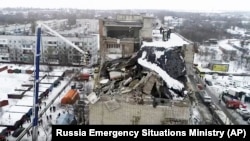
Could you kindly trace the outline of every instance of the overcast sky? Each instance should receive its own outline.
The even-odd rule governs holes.
[[[67,8],[90,9],[157,9],[178,10],[183,10],[206,11],[216,11],[220,10],[235,11],[250,11],[250,7],[248,3],[249,0],[0,0],[0,8],[7,7],[22,7],[45,8]]]

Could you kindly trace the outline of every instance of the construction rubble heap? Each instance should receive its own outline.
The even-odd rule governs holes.
[[[139,104],[144,104],[147,100],[145,99],[146,97],[154,101],[154,100],[158,98],[162,99],[177,100],[183,100],[186,96],[186,92],[184,87],[186,70],[185,67],[185,63],[182,57],[183,56],[182,52],[181,47],[173,47],[167,48],[161,47],[145,46],[132,56],[133,57],[118,59],[114,60],[105,62],[100,73],[100,77],[101,79],[100,84],[95,90],[97,95],[109,95],[112,97],[120,96],[125,94],[129,94],[133,100]]]

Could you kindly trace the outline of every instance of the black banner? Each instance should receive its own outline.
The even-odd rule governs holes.
[[[88,138],[93,139],[98,137],[110,139],[120,139],[124,138],[135,139],[147,139],[148,137],[152,137],[156,138],[161,137],[165,137],[178,138],[182,137],[188,138],[186,137],[192,138],[225,139],[227,140],[232,139],[249,140],[250,126],[240,125],[231,125],[227,126],[217,125],[209,125],[205,126],[205,125],[200,126],[186,125],[128,125],[82,125],[76,126],[66,125],[64,126],[60,125],[56,125],[52,127],[52,140],[65,139],[70,139],[70,138],[79,140],[81,139]]]

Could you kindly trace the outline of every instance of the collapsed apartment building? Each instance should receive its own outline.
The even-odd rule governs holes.
[[[190,42],[185,41],[182,37],[173,32],[168,40],[164,40],[164,34],[160,33],[159,29],[154,30],[151,26],[150,36],[146,37],[142,41],[138,50],[130,53],[130,55],[115,59],[109,60],[105,60],[102,65],[100,72],[99,81],[97,86],[94,90],[99,100],[95,100],[89,106],[89,124],[123,124],[127,125],[132,124],[190,124],[190,102],[188,98],[188,93],[186,89],[186,73],[185,54],[188,50],[190,53],[190,49],[187,49],[190,44]],[[107,43],[103,49],[103,53],[107,53]],[[124,46],[122,50],[123,51],[129,48],[128,46]],[[122,42],[118,42],[117,44],[122,44]],[[190,54],[187,58],[190,59]]]
[[[152,26],[154,19],[154,17],[150,15],[144,14],[133,15],[123,14],[117,14],[116,18],[114,19],[104,19],[100,20],[99,24],[100,24],[99,28],[100,36],[100,50],[102,58],[107,60],[108,59],[113,59],[117,58],[131,56],[134,52],[139,51],[142,40],[152,41]]]

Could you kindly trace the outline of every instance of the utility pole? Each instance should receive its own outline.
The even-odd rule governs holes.
[[[39,75],[40,67],[39,69],[40,63],[40,46],[41,32],[41,28],[40,25],[37,29],[37,31],[36,52],[34,56],[35,56],[34,62],[35,68],[35,76],[34,85],[35,87],[34,92],[33,115],[33,126],[32,133],[33,131],[32,136],[32,141],[37,141],[38,125],[37,127],[38,119],[38,114],[39,104],[38,100],[39,84]]]

